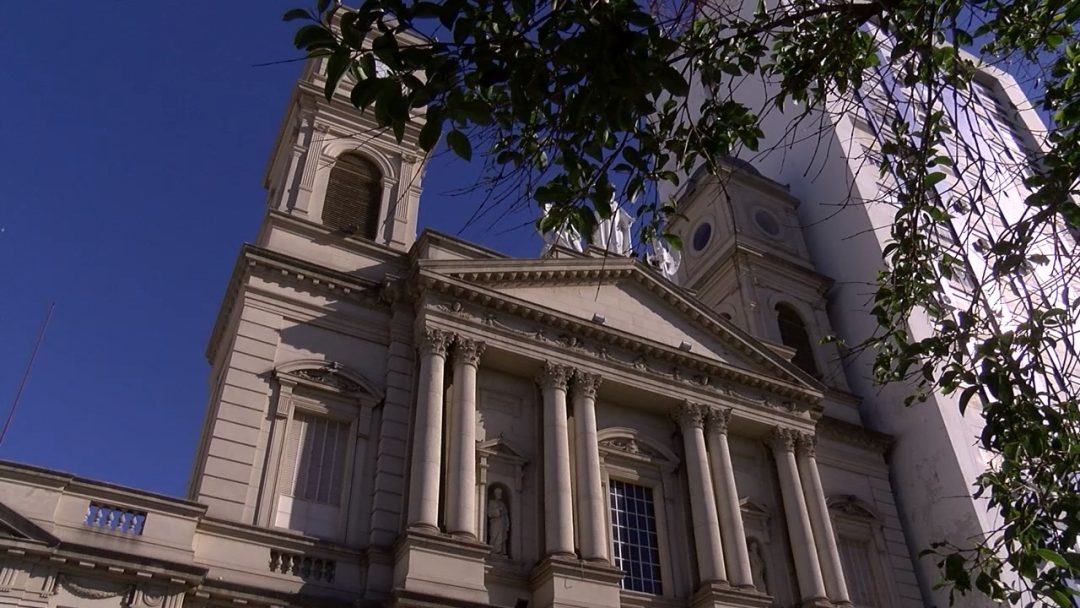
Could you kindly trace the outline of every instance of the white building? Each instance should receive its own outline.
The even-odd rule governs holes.
[[[798,218],[815,268],[836,281],[825,296],[834,331],[847,345],[859,345],[871,337],[879,326],[870,313],[876,281],[896,211],[890,195],[890,176],[880,173],[881,143],[892,139],[892,118],[899,115],[914,130],[927,109],[926,90],[901,86],[885,59],[860,90],[832,100],[827,110],[793,131],[786,131],[788,115],[769,115],[766,134],[785,133],[785,139],[762,142],[762,150],[778,149],[754,156],[752,163],[761,172],[785,184],[799,201]],[[941,284],[945,302],[964,311],[978,289],[987,299],[999,324],[1006,330],[1020,321],[1014,289],[1041,283],[1033,299],[1050,294],[1044,305],[1057,306],[1065,276],[1051,264],[1034,267],[1029,275],[1018,274],[1007,281],[990,279],[985,256],[986,246],[1031,211],[1025,200],[1032,192],[1023,183],[1041,156],[1046,128],[1014,77],[990,65],[977,68],[969,92],[947,88],[935,108],[944,111],[953,132],[946,137],[945,152],[955,163],[952,173],[935,187],[954,219],[935,236],[965,263],[954,279]],[[934,542],[945,541],[970,548],[997,528],[994,513],[972,495],[976,478],[985,470],[991,458],[976,445],[983,421],[977,398],[963,416],[958,407],[958,395],[932,394],[927,402],[906,408],[903,404],[913,385],[876,386],[872,371],[874,352],[859,349],[843,359],[851,390],[862,398],[861,417],[867,427],[894,438],[889,454],[890,475],[922,590],[931,589],[940,578],[934,560],[916,555]],[[1035,236],[1033,251],[1059,263],[1077,251],[1076,235],[1052,224]],[[908,321],[908,330],[915,339],[930,335],[934,322],[922,311],[916,311]],[[768,97],[769,86],[749,82],[739,93],[753,105]],[[947,589],[928,592],[927,600],[942,606],[948,604]],[[987,599],[974,595],[958,599],[961,605],[988,605]],[[883,58],[890,53],[890,39],[879,35]],[[1070,331],[1075,336],[1080,325],[1074,317]]]
[[[948,407],[926,408],[906,424],[859,404],[881,398],[845,373],[835,348],[817,342],[832,330],[827,295],[844,292],[814,266],[797,219],[804,212],[790,191],[740,163],[727,163],[726,195],[715,178],[696,179],[682,202],[686,248],[680,288],[631,258],[563,250],[542,259],[516,259],[431,231],[415,237],[422,168],[410,130],[403,144],[370,133],[370,122],[343,101],[326,104],[316,65],[308,65],[292,98],[267,174],[268,207],[258,239],[239,258],[209,344],[210,397],[187,500],[164,497],[9,462],[0,465],[0,606],[437,606],[566,607],[845,606],[896,608],[931,605],[930,580],[916,581],[913,555],[926,527],[978,519],[976,510],[924,504],[945,488],[963,488],[966,478]],[[909,439],[914,424],[927,427],[918,450],[862,425],[863,418]],[[921,486],[932,473],[941,486]]]

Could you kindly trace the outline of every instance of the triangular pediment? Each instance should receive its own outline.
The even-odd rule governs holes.
[[[440,276],[455,283],[455,290],[466,284],[485,293],[481,301],[499,297],[515,302],[515,306],[555,312],[595,331],[611,332],[688,356],[700,358],[814,392],[822,391],[820,383],[791,364],[770,348],[706,307],[692,296],[635,260],[621,257],[602,258],[515,260],[443,260],[422,262],[421,267],[428,277]]]
[[[39,543],[49,546],[55,546],[60,542],[57,538],[3,503],[0,503],[0,538],[11,540]]]
[[[484,441],[477,442],[477,448],[480,452],[485,453],[491,456],[500,457],[506,460],[523,463],[528,461],[524,454],[505,439],[501,437],[497,437]]]

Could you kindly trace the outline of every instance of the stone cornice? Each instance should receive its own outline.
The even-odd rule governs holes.
[[[223,333],[247,278],[255,273],[265,273],[276,281],[302,286],[305,291],[332,296],[339,299],[350,300],[367,305],[379,305],[380,287],[378,283],[250,244],[245,244],[234,268],[207,347],[206,356],[212,364]]]
[[[502,330],[517,340],[528,339],[548,347],[555,345],[610,363],[627,367],[635,373],[650,372],[660,378],[673,379],[690,386],[720,393],[725,400],[739,399],[738,393],[725,383],[732,382],[777,395],[780,399],[762,396],[759,405],[796,412],[810,410],[821,402],[823,393],[815,388],[777,379],[767,374],[744,369],[713,359],[654,342],[624,331],[586,322],[580,318],[460,281],[427,279],[429,289],[470,302],[469,307],[459,301],[442,308],[444,312],[482,327],[484,331]],[[656,363],[672,364],[671,371],[658,369]],[[774,363],[762,357],[766,367],[774,367]],[[520,320],[531,322],[525,327],[520,327]],[[553,328],[556,332],[545,331],[544,327]],[[485,309],[476,311],[476,305]]]
[[[817,434],[822,437],[882,454],[888,450],[893,441],[892,436],[882,433],[854,424],[830,417],[822,417],[817,426]]]
[[[819,401],[825,386],[786,361],[735,325],[694,300],[692,296],[663,279],[632,258],[612,257],[604,259],[589,258],[570,260],[484,260],[482,265],[458,260],[425,260],[419,264],[417,276],[419,290],[430,288],[499,309],[499,299],[511,301],[515,298],[485,288],[489,285],[511,284],[518,285],[538,285],[611,282],[628,279],[635,281],[693,322],[751,361],[773,368],[790,379],[789,384],[804,384],[804,390],[816,393]],[[584,331],[601,329],[596,325],[529,303],[529,307],[559,315]],[[615,333],[619,330],[601,328]]]

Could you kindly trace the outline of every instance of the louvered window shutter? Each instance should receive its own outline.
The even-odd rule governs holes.
[[[293,494],[296,498],[320,504],[337,505],[341,500],[341,493],[347,450],[347,424],[312,415],[297,413],[294,421],[304,429],[298,438],[299,450],[295,473],[295,484],[293,488]]]
[[[322,214],[322,223],[326,226],[370,239],[376,238],[382,191],[380,170],[373,162],[358,154],[347,153],[338,158],[329,176]]]
[[[876,588],[877,584],[871,564],[871,550],[869,541],[840,537],[838,547],[841,558],[843,571],[852,602],[857,608],[875,608],[878,604]]]

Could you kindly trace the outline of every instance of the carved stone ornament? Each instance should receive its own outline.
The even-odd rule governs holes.
[[[726,435],[728,430],[732,414],[732,408],[710,408],[707,415],[707,428],[710,433],[722,434]]]
[[[772,448],[777,451],[781,451],[794,452],[799,433],[793,429],[776,426],[768,436],[767,441]]]
[[[97,600],[123,596],[130,596],[134,590],[133,585],[112,584],[101,581],[86,582],[87,584],[80,583],[70,576],[62,574],[58,576],[59,583],[65,590],[79,598]]]
[[[700,429],[704,427],[707,411],[705,406],[687,401],[685,400],[673,417],[682,430],[696,428]]]
[[[151,608],[155,608],[162,605],[166,597],[166,593],[163,589],[152,587],[148,588],[140,587],[136,592],[136,599],[132,603],[133,606],[145,605]]]
[[[458,336],[454,339],[453,354],[455,361],[473,366],[477,366],[486,346],[484,342]]]
[[[815,458],[815,451],[817,440],[815,435],[808,433],[802,433],[798,435],[796,448],[798,454],[811,458]]]
[[[292,372],[295,376],[346,392],[356,392],[363,389],[360,385],[342,374],[340,364],[333,361],[322,367],[302,369]]]
[[[566,390],[568,382],[572,370],[566,366],[547,361],[538,375],[537,382],[544,388],[552,388]]]
[[[660,458],[663,456],[647,445],[641,444],[631,437],[617,437],[600,441],[598,446],[636,456],[645,456],[655,458]]]
[[[446,356],[448,347],[453,337],[451,333],[440,329],[430,328],[424,328],[418,337],[419,348],[422,354],[429,355]]]
[[[593,374],[576,370],[573,374],[574,390],[584,396],[590,399],[595,399],[597,394],[598,388],[601,382],[601,377],[597,374]]]
[[[389,277],[380,285],[379,300],[386,304],[393,304],[407,300],[409,286],[406,281],[402,279],[394,277]]]
[[[874,520],[878,519],[875,513],[861,500],[853,495],[838,495],[827,498],[827,505],[829,510],[845,514],[853,517]]]

